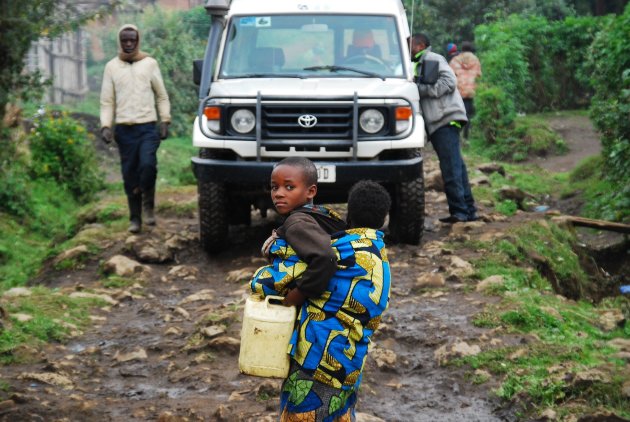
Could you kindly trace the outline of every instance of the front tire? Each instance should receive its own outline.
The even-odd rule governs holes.
[[[227,206],[228,202],[225,184],[198,180],[198,202],[200,243],[203,250],[210,254],[215,254],[225,249],[225,247],[228,237],[229,228]],[[200,153],[200,158],[210,158],[210,151],[202,149]]]
[[[413,180],[396,184],[393,190],[392,206],[390,210],[390,216],[389,223],[390,235],[397,242],[414,245],[418,245],[422,239],[425,215],[425,206],[424,183],[423,172],[421,163],[420,173]],[[415,150],[408,153],[406,158],[416,157],[420,155],[420,152]]]

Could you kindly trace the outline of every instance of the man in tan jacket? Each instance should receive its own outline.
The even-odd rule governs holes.
[[[128,200],[130,219],[129,232],[137,233],[141,230],[143,210],[146,225],[155,225],[154,206],[155,188],[157,172],[157,151],[160,141],[168,137],[168,126],[170,122],[170,104],[157,61],[139,49],[140,35],[135,25],[127,24],[122,26],[119,32],[119,54],[106,64],[103,77],[100,101],[101,138],[107,144],[115,140],[119,149],[124,187]],[[157,126],[158,114],[161,122]]]
[[[468,138],[470,123],[475,111],[473,103],[476,89],[476,81],[482,74],[480,61],[474,53],[473,43],[466,41],[462,45],[462,52],[453,58],[449,63],[457,78],[457,87],[463,99],[469,123],[464,127],[464,138]]]

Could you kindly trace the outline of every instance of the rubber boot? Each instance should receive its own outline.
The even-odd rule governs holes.
[[[154,211],[155,199],[155,188],[148,191],[142,193],[142,205],[145,224],[153,226],[157,223],[156,222]]]
[[[138,233],[141,231],[142,217],[142,198],[140,194],[135,194],[127,197],[128,202],[130,217],[130,224],[128,230],[131,233]]]

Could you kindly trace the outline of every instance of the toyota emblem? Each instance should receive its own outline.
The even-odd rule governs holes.
[[[314,127],[317,123],[317,118],[313,115],[302,115],[298,117],[298,125],[304,128],[310,128]]]

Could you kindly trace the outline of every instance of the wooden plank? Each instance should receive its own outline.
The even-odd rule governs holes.
[[[602,230],[611,231],[622,233],[630,234],[630,225],[621,223],[613,222],[602,220],[591,219],[582,217],[572,216],[561,216],[560,219],[571,223],[575,226],[579,226],[593,228]]]

